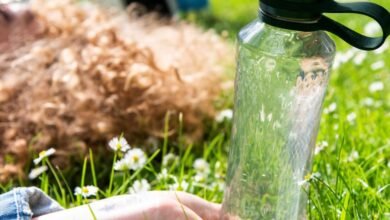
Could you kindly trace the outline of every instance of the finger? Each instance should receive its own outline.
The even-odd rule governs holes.
[[[188,193],[182,192],[170,191],[172,192],[162,191],[153,191],[150,193],[154,193],[161,194],[164,196],[177,201],[185,206],[189,208],[199,215],[202,219],[212,220],[215,219],[219,219],[220,212],[221,208],[221,205],[207,201],[197,196]]]
[[[170,202],[167,201],[164,205],[157,208],[155,209],[145,211],[142,216],[144,218],[139,218],[139,220],[147,219],[150,220],[160,220],[164,219],[171,220],[200,220],[204,219],[195,212],[188,207],[176,201],[169,199]],[[133,219],[135,218],[130,218]]]
[[[182,219],[184,220],[188,219],[193,220],[200,220],[205,219],[200,217],[202,216],[200,216],[191,209],[184,205],[180,203],[177,203],[178,210],[176,211],[178,219]],[[160,220],[160,218],[159,218],[155,220]]]
[[[176,220],[186,219],[195,220],[203,219],[208,220],[219,219],[220,205],[206,201],[196,196],[180,192],[170,192],[154,191],[137,194],[118,196],[91,203],[89,207],[85,205],[35,218],[40,220],[53,219],[62,219],[66,220],[73,219],[93,219],[94,214],[98,219],[111,220],[119,220],[123,219],[142,220],[146,219],[151,220],[159,220],[163,219]]]
[[[177,201],[160,194],[157,196],[150,193],[139,193],[139,194],[120,196],[102,200],[91,204],[91,207],[98,219],[107,220],[129,220],[127,219],[136,220],[186,220],[198,220],[203,219],[199,215],[188,207]],[[86,214],[88,210],[84,206],[84,211]]]

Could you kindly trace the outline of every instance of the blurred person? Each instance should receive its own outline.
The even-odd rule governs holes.
[[[182,11],[184,12],[194,10],[200,10],[206,8],[208,5],[208,0],[124,0],[125,4],[128,5],[134,3],[138,3],[144,6],[149,11],[156,11],[164,15],[173,15],[177,13],[178,11]]]
[[[39,31],[38,23],[37,23],[33,14],[29,11],[28,6],[24,1],[11,1],[5,2],[0,0],[0,52],[6,49],[11,47],[11,44],[23,43],[25,40],[33,38]]]

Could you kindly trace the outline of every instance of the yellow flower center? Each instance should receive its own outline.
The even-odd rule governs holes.
[[[39,157],[45,157],[46,155],[46,151],[43,151],[39,153]]]
[[[309,173],[304,177],[304,181],[305,179],[306,181],[311,179],[311,177],[312,177],[310,173]]]
[[[120,150],[121,150],[121,144],[119,143],[117,143],[117,149]]]
[[[134,162],[138,163],[137,162],[139,161],[139,157],[136,155],[134,155],[133,158]]]
[[[83,193],[88,193],[89,191],[87,187],[83,187],[82,190]]]

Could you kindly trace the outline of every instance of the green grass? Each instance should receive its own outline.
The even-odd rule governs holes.
[[[355,65],[351,59],[333,71],[325,102],[324,109],[335,103],[337,107],[333,112],[323,114],[317,143],[326,141],[329,145],[314,157],[313,172],[321,175],[310,180],[308,212],[309,219],[390,219],[390,48],[380,54],[369,52],[361,65]],[[135,180],[147,179],[154,190],[167,190],[176,182],[185,181],[189,183],[188,191],[208,200],[221,203],[224,192],[214,183],[222,183],[225,175],[231,123],[228,119],[221,123],[209,122],[209,129],[204,139],[193,146],[186,146],[181,139],[169,141],[165,139],[160,143],[161,149],[154,152],[148,152],[148,163],[139,171],[113,172],[110,165],[117,155],[113,153],[103,157],[100,152],[91,150],[83,162],[75,161],[69,169],[61,170],[51,165],[49,159],[43,161],[50,169],[36,180],[30,181],[21,180],[2,185],[0,192],[5,192],[18,185],[36,185],[52,196],[63,206],[70,208],[90,201],[73,195],[73,191],[76,186],[93,185],[100,188],[97,199],[126,193]],[[232,38],[245,23],[255,18],[257,11],[257,0],[212,0],[210,11],[197,14],[186,15],[187,18],[206,27],[215,27],[218,31],[227,30]],[[203,182],[194,181],[196,171],[193,167],[193,161],[198,158],[203,158],[209,163],[211,172]],[[337,20],[361,31],[368,20],[355,17],[335,16]],[[175,153],[179,159],[171,161],[168,165],[162,165],[163,158],[169,153]],[[373,82],[383,82],[384,90],[372,92],[368,89]],[[339,51],[344,52],[352,48],[334,36]],[[170,178],[158,181],[157,176],[165,167],[168,171]],[[378,61],[385,61],[385,67],[373,71],[370,65]],[[231,91],[226,96],[230,102],[224,102],[220,108],[230,108],[232,104]],[[390,9],[390,2],[386,0],[371,1],[379,3]],[[356,119],[352,117],[351,113],[355,113]]]

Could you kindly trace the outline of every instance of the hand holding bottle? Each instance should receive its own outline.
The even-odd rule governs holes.
[[[90,204],[89,206],[85,205],[62,211],[34,218],[34,220],[65,219],[93,219],[93,214],[98,219],[114,219],[112,220],[128,219],[143,220],[141,219],[156,220],[167,219],[172,220],[177,219],[200,220],[198,219],[215,220],[219,219],[220,209],[220,205],[206,201],[196,196],[183,192],[152,191],[150,192],[143,192],[138,194],[118,196],[98,201]]]

